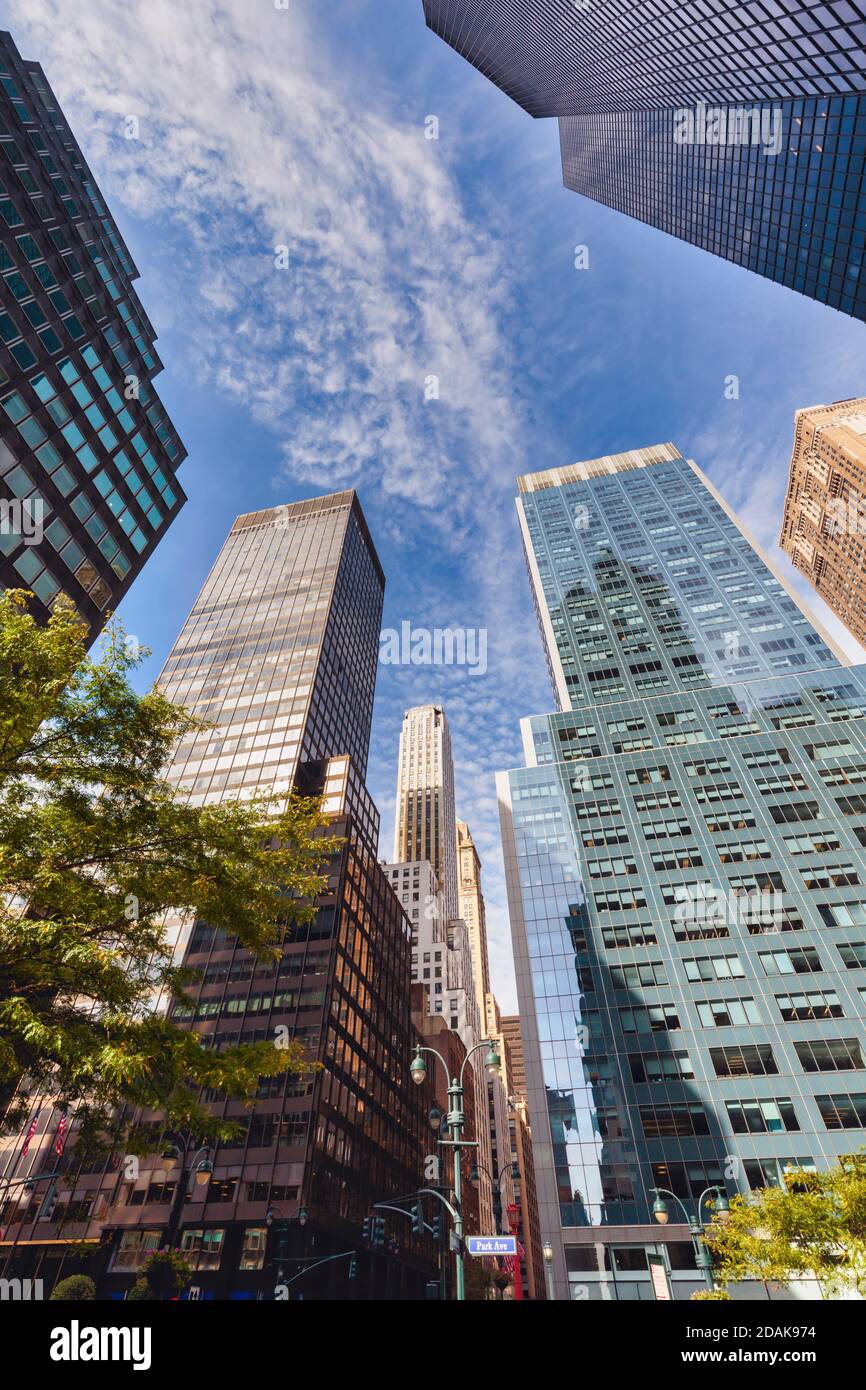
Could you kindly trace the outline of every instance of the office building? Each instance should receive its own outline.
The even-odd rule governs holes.
[[[866,318],[864,159],[866,152],[866,14],[861,4],[809,1],[783,7],[771,0],[705,0],[686,6],[671,0],[636,6],[613,0],[584,4],[558,0],[424,0],[428,25],[533,116],[558,117],[564,182],[572,190],[857,318]]]
[[[542,1240],[551,1242],[557,1298],[652,1298],[646,1256],[666,1257],[677,1298],[700,1286],[688,1229],[675,1214],[665,1229],[652,1220],[653,1188],[669,1189],[692,1208],[706,1188],[718,1185],[729,1195],[780,1182],[791,1166],[824,1168],[863,1144],[866,1121],[866,949],[866,735],[866,668],[849,667],[698,468],[667,444],[532,474],[519,480],[518,516],[559,713],[524,721],[526,766],[497,779]]]
[[[423,0],[427,25],[534,117],[567,116],[712,103],[723,104],[866,91],[866,11],[862,4],[801,0],[783,7],[774,0],[702,0],[685,5],[672,0],[643,0],[635,5],[619,0],[437,0]]]
[[[441,1019],[444,1027],[456,1034],[466,1054],[483,1040],[483,1015],[479,1014],[474,984],[473,963],[469,934],[462,920],[446,920],[443,898],[432,866],[428,860],[410,863],[382,865],[383,870],[411,926],[411,982],[421,987],[429,1017]],[[477,1138],[479,1163],[489,1167],[491,1139],[486,1119],[487,1105],[483,1087],[473,1081],[473,1133]],[[493,1230],[489,1193],[481,1191],[481,1225],[477,1233]],[[480,1053],[470,1060],[467,1070],[481,1077]]]
[[[208,1048],[267,1039],[283,1027],[321,1070],[264,1080],[254,1108],[208,1096],[215,1113],[238,1120],[242,1136],[213,1150],[210,1182],[193,1188],[177,1214],[179,1247],[193,1264],[202,1297],[273,1298],[279,1268],[361,1246],[362,1223],[375,1202],[419,1187],[430,1142],[426,1111],[408,1073],[414,1041],[409,990],[411,934],[407,918],[376,857],[380,819],[364,785],[385,580],[357,497],[346,492],[241,516],[235,522],[159,678],[165,694],[210,721],[178,747],[168,775],[193,801],[210,803],[256,791],[280,794],[292,789],[321,798],[330,833],[339,836],[314,919],[285,938],[279,963],[259,961],[205,922],[178,923],[178,950],[185,964],[201,973],[186,1002],[167,1001],[172,1018],[194,1030]],[[6,1216],[16,1244],[66,1237],[103,1240],[104,1288],[114,1294],[128,1287],[147,1255],[163,1244],[178,1201],[178,1172],[156,1154],[142,1160],[135,1178],[115,1161],[82,1171],[72,1143],[65,1159],[68,1176],[55,1223],[36,1225],[37,1199]],[[352,1297],[420,1297],[434,1266],[406,1229],[388,1230],[402,1253],[362,1252]],[[304,1297],[343,1299],[349,1295],[348,1265],[336,1260],[309,1277]],[[51,1165],[51,1111],[45,1108],[20,1177]],[[160,1132],[160,1116],[140,1117]]]
[[[519,1015],[502,1016],[501,1023],[502,1033],[508,1047],[509,1055],[509,1073],[511,1081],[511,1093],[518,1099],[526,1101],[526,1082],[525,1065]]]
[[[139,273],[39,64],[22,59],[8,33],[0,32],[0,463],[0,585],[32,591],[34,614],[44,622],[59,594],[67,593],[96,635],[142,569],[186,499],[175,475],[186,453],[152,383],[162,366],[154,345],[155,333],[132,285]]]
[[[431,863],[442,895],[445,918],[450,921],[459,917],[456,857],[456,825],[454,775],[450,733],[444,710],[440,706],[426,705],[406,711],[400,736],[397,784],[394,863],[402,863],[426,860]]]
[[[485,904],[481,886],[481,861],[469,828],[465,822],[457,820],[457,857],[459,914],[466,926],[471,946],[472,964],[479,1015],[482,1020],[485,1016],[487,996],[490,992],[490,981]]]
[[[866,561],[863,548],[866,541],[866,397],[798,410],[795,419],[795,437],[779,545],[860,643],[866,643]]]

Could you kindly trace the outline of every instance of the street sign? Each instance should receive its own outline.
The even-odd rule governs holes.
[[[472,1256],[480,1257],[489,1256],[517,1256],[517,1244],[515,1236],[501,1236],[480,1236],[468,1237],[466,1241],[467,1253]]]
[[[648,1256],[648,1263],[654,1295],[657,1301],[672,1301],[672,1290],[664,1259],[660,1256]]]

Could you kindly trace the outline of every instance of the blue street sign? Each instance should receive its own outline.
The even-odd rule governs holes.
[[[480,1236],[468,1237],[466,1241],[467,1253],[472,1256],[480,1257],[487,1256],[516,1256],[517,1252],[515,1236]]]

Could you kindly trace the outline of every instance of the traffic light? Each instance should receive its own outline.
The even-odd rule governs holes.
[[[423,1207],[420,1202],[412,1207],[412,1229],[415,1234],[423,1236],[425,1229]]]
[[[59,1198],[58,1185],[56,1181],[52,1180],[39,1208],[37,1220],[44,1221],[49,1221],[53,1219],[53,1215]]]
[[[445,1231],[444,1212],[440,1207],[433,1217],[432,1224],[434,1241],[441,1242],[444,1240]]]
[[[372,1247],[377,1250],[385,1247],[385,1218],[381,1216],[372,1217],[371,1241]]]
[[[356,1280],[358,1273],[358,1263],[356,1255],[351,1257],[348,1272],[348,1277],[349,1281]]]
[[[364,1218],[362,1228],[362,1238],[365,1245],[370,1246],[373,1242],[373,1219],[370,1215]]]

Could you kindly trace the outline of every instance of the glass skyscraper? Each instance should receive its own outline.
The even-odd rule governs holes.
[[[636,5],[614,0],[424,0],[428,25],[532,115],[559,117],[564,184],[568,188],[857,318],[866,318],[864,161],[866,154],[866,14],[861,4],[724,0],[658,0]]]
[[[788,1165],[824,1167],[866,1142],[866,670],[847,667],[698,468],[668,443],[530,475],[519,480],[518,510],[532,586],[559,713],[524,721],[526,767],[498,778],[498,783],[542,1235],[554,1245],[558,1297],[651,1298],[647,1253],[665,1252],[680,1297],[699,1284],[686,1227],[652,1223],[652,1188],[670,1189],[692,1207],[705,1188],[718,1183],[730,1194],[778,1182]]]
[[[186,454],[151,382],[163,366],[154,347],[155,333],[132,286],[138,272],[39,65],[21,58],[9,34],[0,32],[0,496],[4,508],[0,537],[0,585],[32,590],[34,611],[43,621],[61,590],[69,594],[95,636],[143,566],[186,500],[175,475]]]
[[[706,101],[720,104],[866,91],[866,8],[846,0],[784,0],[610,0],[422,0],[428,26],[535,117],[671,107]]]

